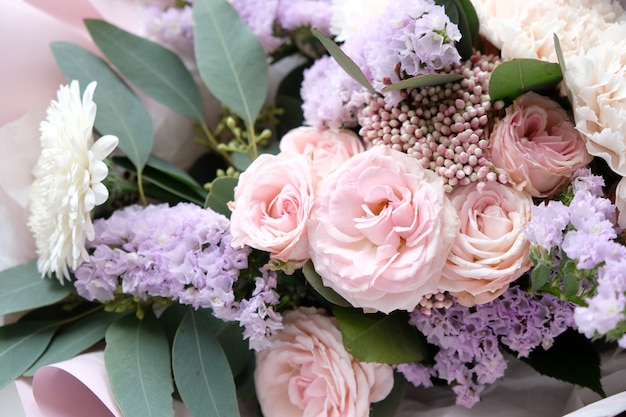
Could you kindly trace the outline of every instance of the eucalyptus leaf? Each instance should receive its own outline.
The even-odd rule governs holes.
[[[531,366],[538,372],[544,375],[588,388],[600,395],[605,396],[601,383],[600,358],[591,341],[583,335],[572,329],[568,330],[555,338],[553,346],[547,351],[540,347],[533,350],[527,358],[520,359]]]
[[[478,44],[479,36],[479,21],[477,13],[471,1],[469,0],[459,0],[458,2],[463,9],[468,26],[468,32],[470,37],[472,41],[472,45],[476,46]]]
[[[534,59],[515,59],[501,63],[496,67],[491,75],[489,83],[489,94],[492,101],[503,100],[509,103],[527,91],[542,92],[554,88],[562,79],[562,75],[561,70],[558,64]]]
[[[5,326],[0,327],[0,389],[4,387],[18,377],[30,367],[42,354],[50,342],[55,332],[59,326],[59,322],[42,321],[30,321],[26,322],[20,322]]]
[[[97,105],[95,128],[101,135],[109,134],[117,136],[119,140],[119,148],[133,163],[140,173],[149,158],[153,142],[153,130],[151,118],[142,102],[135,94],[109,66],[105,61],[80,46],[65,42],[53,42],[51,46],[52,52],[62,72],[68,80],[78,80],[83,91],[90,82],[94,81],[98,82],[94,95],[94,100]]]
[[[560,41],[556,33],[553,36],[557,58],[559,63],[562,74],[566,74],[566,63],[563,54],[561,46]],[[573,107],[575,104],[572,90],[568,85],[567,80],[564,75],[563,82],[568,96],[569,102]]]
[[[444,74],[434,73],[432,74],[428,74],[412,77],[384,87],[381,91],[385,92],[395,90],[419,88],[457,82],[464,79],[465,77],[459,74]]]
[[[167,309],[158,317],[159,321],[164,329],[170,345],[173,345],[173,341],[177,330],[184,317],[185,317],[190,308],[189,306],[183,305],[177,303],[173,303],[167,307]]]
[[[455,43],[456,48],[463,60],[466,60],[470,58],[473,52],[474,39],[472,37],[474,27],[474,23],[470,24],[470,21],[466,15],[465,9],[460,0],[435,0],[436,4],[444,6],[446,15],[449,17],[450,21],[457,25],[461,35],[461,39]]]
[[[376,93],[373,87],[361,70],[351,58],[346,55],[334,41],[322,32],[315,28],[312,28],[312,33],[322,44],[339,65],[356,81],[372,93]]]
[[[72,292],[73,286],[69,284],[63,285],[55,278],[42,278],[37,268],[37,260],[32,260],[30,262],[7,269],[0,272],[0,287],[2,290],[0,293],[0,315],[9,314],[52,304],[61,300]]]
[[[369,417],[391,417],[395,415],[403,400],[406,391],[407,381],[401,373],[394,371],[394,385],[389,395],[383,400],[372,404],[372,405]]]
[[[142,320],[131,314],[120,319],[112,324],[105,333],[106,345],[104,353],[106,369],[114,399],[125,417],[174,417],[174,413],[172,401],[173,385],[171,375],[169,347],[166,335],[153,313],[149,309]]]
[[[124,77],[150,97],[179,112],[189,116],[200,122],[204,121],[204,112],[200,93],[191,75],[179,57],[168,49],[156,43],[125,31],[105,21],[93,19],[86,19],[85,24],[91,36],[98,47],[104,54],[117,68]]]
[[[172,351],[172,364],[178,392],[186,405],[194,416],[239,417],[235,386],[230,368],[223,350],[209,327],[194,311],[190,310],[183,320],[176,334]]]
[[[323,284],[321,276],[316,272],[311,261],[308,261],[302,269],[303,274],[309,284],[326,300],[335,305],[345,307],[351,307],[351,304],[333,290]]]
[[[239,181],[235,178],[231,177],[221,177],[215,179],[212,183],[211,189],[207,197],[205,204],[205,208],[209,208],[230,218],[231,211],[228,207],[227,203],[234,200],[234,189]]]
[[[32,376],[37,370],[43,366],[70,359],[89,348],[98,342],[104,339],[105,333],[110,324],[124,315],[119,313],[106,312],[101,310],[61,328],[55,335],[45,352],[38,359],[24,374],[26,376]]]
[[[268,82],[268,67],[265,53],[258,39],[241,19],[231,4],[226,0],[196,0],[193,5],[195,54],[201,77],[213,95],[250,125],[254,124],[266,97]]]
[[[345,347],[354,357],[363,362],[376,362],[394,364],[417,362],[423,361],[427,353],[427,346],[424,336],[413,326],[409,324],[409,316],[407,312],[397,311],[388,315],[381,313],[375,313],[365,314],[361,309],[337,307],[332,310],[339,323]]]

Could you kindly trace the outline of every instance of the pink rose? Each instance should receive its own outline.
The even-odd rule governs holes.
[[[305,156],[289,152],[276,155],[262,154],[241,175],[234,192],[234,201],[228,205],[232,211],[231,220],[232,245],[236,247],[246,245],[271,253],[271,258],[284,262],[293,261],[303,261],[308,259],[306,222],[308,220],[314,197],[314,186],[309,161]]]
[[[585,143],[566,113],[557,102],[530,91],[519,98],[506,110],[506,116],[497,123],[490,137],[489,155],[495,167],[505,170],[518,189],[527,191],[535,197],[549,197],[555,195],[568,180],[575,170],[589,163],[592,158],[585,149]]]
[[[506,290],[511,282],[519,277],[532,266],[529,256],[530,245],[523,232],[524,225],[531,219],[533,203],[531,195],[494,181],[481,184],[475,183],[455,189],[449,197],[460,217],[459,232],[449,253],[440,284],[440,289],[449,292],[456,297],[458,302],[465,306],[488,303]]]
[[[292,130],[282,137],[280,144],[281,151],[290,151],[302,154],[310,158],[314,175],[319,179],[323,178],[338,167],[345,161],[356,154],[363,152],[364,147],[360,139],[354,132],[344,129],[320,129],[313,127],[304,126]]]
[[[333,289],[356,307],[388,313],[398,309],[412,311],[425,294],[436,292],[447,253],[457,232],[457,216],[444,191],[443,181],[433,172],[422,168],[415,159],[401,152],[382,147],[375,147],[351,158],[323,181],[317,195],[308,228],[310,253],[315,269],[321,276],[325,285]]]
[[[382,400],[389,394],[394,384],[392,367],[385,364],[359,362],[348,353],[343,345],[341,333],[334,318],[323,314],[322,310],[302,307],[284,314],[284,328],[273,336],[271,347],[258,353],[256,359],[256,367],[254,376],[257,395],[263,414],[269,417],[329,416],[336,417],[368,417],[370,410],[370,403]]]

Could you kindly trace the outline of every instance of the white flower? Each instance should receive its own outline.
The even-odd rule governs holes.
[[[39,271],[46,276],[54,273],[62,283],[64,278],[70,279],[68,267],[74,269],[88,258],[84,240],[95,238],[90,213],[94,207],[105,202],[108,197],[108,191],[101,181],[107,176],[108,168],[102,160],[110,154],[118,144],[118,138],[110,135],[104,136],[95,142],[92,135],[96,112],[96,104],[91,100],[97,83],[91,82],[85,90],[81,101],[78,81],[72,81],[70,85],[61,86],[57,94],[57,101],[52,101],[47,111],[47,118],[40,125],[42,151],[35,167],[35,180],[30,191],[30,211],[29,226],[34,235],[37,248]]]
[[[332,0],[332,12],[330,32],[336,36],[336,40],[341,41],[345,41],[365,26],[368,21],[381,14],[390,2],[390,0]]]

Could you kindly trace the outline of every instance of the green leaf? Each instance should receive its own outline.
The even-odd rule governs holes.
[[[470,0],[459,0],[458,2],[464,12],[465,17],[467,21],[467,26],[468,34],[471,39],[473,47],[478,44],[479,36],[479,20],[475,8]]]
[[[516,59],[499,64],[495,69],[490,77],[489,86],[489,93],[492,101],[503,100],[509,102],[515,99],[524,93],[530,91],[541,92],[553,88],[561,81],[562,77],[561,69],[558,64],[534,59]]]
[[[231,177],[221,177],[215,179],[212,183],[211,189],[208,195],[204,206],[224,215],[230,219],[231,211],[228,207],[227,203],[234,200],[234,189],[239,181],[235,178]]]
[[[372,405],[369,417],[390,417],[395,415],[402,401],[403,401],[407,385],[407,381],[401,373],[394,371],[394,385],[392,390],[388,396],[383,400],[373,404]]]
[[[190,176],[179,168],[162,159],[152,155],[147,162],[143,171],[143,179],[151,183],[160,189],[165,191],[185,201],[194,203],[203,206],[207,195],[207,191]],[[115,157],[114,162],[118,165],[132,172],[136,172],[131,161],[126,158]]]
[[[56,278],[42,278],[37,268],[37,261],[34,260],[27,263],[4,270],[0,272],[0,287],[2,290],[0,293],[0,315],[9,314],[52,304],[61,300],[71,293],[73,286],[69,284],[62,286]]]
[[[562,74],[566,74],[566,65],[561,46],[560,41],[556,33],[553,36],[557,58],[559,63]],[[574,107],[574,102],[573,93],[567,83],[567,80],[563,76],[563,82],[568,95],[569,103]]]
[[[278,88],[275,101],[277,107],[281,108],[285,112],[280,116],[280,121],[277,127],[277,137],[280,139],[289,131],[304,124],[304,119],[302,109],[302,100],[300,94],[300,87],[302,83],[304,70],[310,66],[308,64],[299,66],[290,72],[281,82]]]
[[[311,32],[323,45],[330,54],[336,61],[349,75],[372,93],[376,93],[373,87],[361,70],[351,58],[347,56],[335,42],[322,32],[315,28],[312,28]]]
[[[258,39],[244,23],[227,0],[196,0],[193,5],[195,54],[201,77],[214,96],[249,124],[254,123],[266,99],[268,82],[268,69],[265,53]]]
[[[381,313],[365,314],[361,309],[337,307],[332,310],[338,320],[343,338],[344,347],[357,359],[364,362],[376,362],[392,364],[397,364],[423,361],[427,353],[426,342],[422,334],[413,326],[409,324],[409,316],[407,312],[397,311],[387,315]]]
[[[539,291],[542,287],[548,283],[551,277],[552,273],[552,269],[549,264],[543,263],[539,263],[533,267],[530,277],[531,279],[531,292],[535,292]]]
[[[568,330],[556,338],[552,347],[547,351],[539,347],[532,351],[528,358],[520,358],[541,374],[588,388],[600,395],[605,396],[601,383],[600,359],[590,340],[583,335],[572,329]]]
[[[98,84],[94,94],[94,100],[98,106],[96,115],[95,126],[96,130],[103,135],[108,134],[117,136],[119,140],[119,148],[133,163],[138,171],[142,170],[149,157],[153,142],[153,131],[151,118],[142,102],[135,94],[101,58],[77,45],[65,42],[52,42],[51,49],[57,63],[68,80],[78,80],[82,91],[91,81],[97,81]]]
[[[456,24],[462,36],[455,46],[460,55],[463,60],[466,60],[470,58],[473,52],[473,45],[475,40],[472,37],[474,27],[474,23],[470,24],[470,19],[467,17],[465,9],[460,0],[435,0],[436,4],[444,6],[446,15],[449,17],[450,21]]]
[[[98,47],[104,54],[117,68],[124,77],[150,97],[179,112],[189,116],[200,122],[204,121],[204,113],[200,93],[191,75],[177,54],[154,42],[127,32],[105,21],[93,19],[86,19],[85,24],[91,36]]]
[[[38,321],[20,322],[5,326],[0,328],[0,389],[2,388],[18,377],[34,363],[45,350],[59,325],[59,323],[47,321],[42,322]]]
[[[430,86],[435,86],[459,81],[465,78],[464,76],[457,74],[442,74],[435,73],[431,74],[427,74],[409,78],[410,79],[405,79],[398,82],[384,87],[381,91],[385,92],[395,90],[419,88]]]
[[[173,303],[158,317],[159,321],[164,329],[169,342],[171,347],[173,345],[173,341],[177,330],[184,317],[185,317],[190,308],[189,306],[183,305],[177,303]]]
[[[173,357],[172,364],[177,387],[182,399],[194,416],[213,416],[218,417],[239,416],[234,380],[224,352],[208,325],[191,309],[183,320],[176,334],[172,351]]]
[[[326,300],[335,305],[345,307],[353,307],[350,303],[330,288],[325,286],[320,275],[315,270],[311,260],[304,265],[302,269],[303,274],[309,284]]]
[[[149,309],[141,321],[133,314],[124,317],[112,324],[106,332],[105,364],[113,395],[121,411],[125,417],[174,417],[172,401],[173,386],[171,374],[169,347],[165,333],[153,313]]]
[[[26,376],[32,376],[37,370],[43,366],[70,359],[104,339],[105,333],[109,325],[114,321],[120,318],[123,314],[99,311],[94,314],[88,316],[61,328],[54,337],[45,352],[38,359],[24,374]]]
[[[241,172],[245,171],[250,165],[251,165],[252,161],[248,153],[240,152],[233,152],[231,155],[232,164],[234,168]],[[259,155],[267,153],[274,155],[278,154],[280,152],[279,145],[278,141],[271,141],[268,146],[257,146],[258,153]]]

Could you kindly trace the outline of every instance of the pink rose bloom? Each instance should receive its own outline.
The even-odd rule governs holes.
[[[234,191],[234,201],[228,205],[232,211],[231,220],[232,245],[236,247],[247,245],[270,253],[271,258],[284,262],[293,261],[304,261],[308,259],[306,220],[308,220],[314,197],[314,186],[309,161],[304,155],[288,152],[284,152],[277,155],[262,154],[241,175]]]
[[[535,197],[549,197],[555,195],[569,179],[575,170],[588,164],[592,158],[586,150],[584,141],[565,112],[557,102],[533,92],[529,92],[519,97],[506,110],[506,116],[497,123],[490,137],[489,155],[494,165],[507,172],[511,180],[519,190],[524,190]]]
[[[354,132],[344,129],[320,129],[313,127],[304,126],[292,130],[282,137],[280,144],[280,151],[289,151],[299,153],[308,157],[311,161],[314,176],[319,180],[325,177],[348,159],[358,153],[363,152],[364,147],[360,139]]]
[[[457,233],[457,214],[445,194],[442,180],[433,172],[422,168],[415,159],[401,152],[384,147],[375,147],[354,156],[327,177],[318,191],[308,228],[310,253],[315,269],[321,276],[325,285],[333,289],[356,307],[388,313],[394,310],[413,310],[425,294],[436,292],[447,253]]]
[[[439,289],[450,292],[461,305],[468,306],[490,302],[506,290],[511,282],[518,278],[532,266],[529,256],[530,246],[523,232],[523,227],[531,219],[533,203],[530,195],[524,192],[491,180],[482,184],[476,183],[456,188],[450,195],[450,199],[460,217],[459,232],[449,253]]]
[[[334,417],[368,417],[370,412],[370,404],[384,399],[390,392],[394,384],[392,367],[385,364],[359,362],[348,353],[342,343],[342,337],[335,318],[323,314],[323,310],[302,307],[284,314],[284,328],[273,336],[271,347],[258,353],[256,357],[256,367],[254,376],[257,395],[263,414],[269,417],[297,417],[301,416]]]

